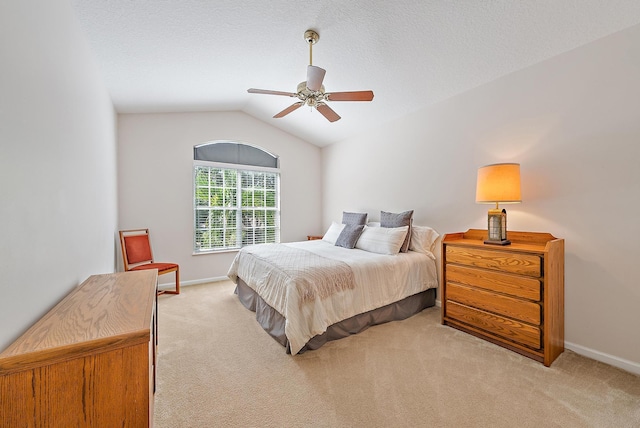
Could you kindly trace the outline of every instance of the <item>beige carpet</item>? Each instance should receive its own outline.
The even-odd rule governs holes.
[[[255,320],[254,314],[243,307],[233,293],[233,283],[228,281],[184,287],[181,295],[159,297],[159,355],[155,404],[155,427],[161,427],[564,427],[640,427],[640,377],[567,351],[549,368],[517,354],[440,324],[440,308],[430,308],[408,319],[373,327],[358,335],[329,343],[320,349],[296,356],[286,355],[284,349],[264,332]]]

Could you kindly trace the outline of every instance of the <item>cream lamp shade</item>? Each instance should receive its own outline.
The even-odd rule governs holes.
[[[521,203],[520,169],[520,165],[516,163],[502,163],[484,166],[478,169],[476,195],[476,203],[496,203],[495,209],[488,210],[488,231],[487,238],[484,242],[485,244],[502,245],[510,245],[511,241],[507,239],[507,215],[506,210],[499,210],[498,203]]]
[[[499,203],[517,203],[521,202],[520,164],[514,163],[500,163],[479,167],[477,175],[476,203],[496,203],[496,210]]]

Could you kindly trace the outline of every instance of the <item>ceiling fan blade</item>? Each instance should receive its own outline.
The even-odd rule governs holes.
[[[325,94],[325,99],[332,101],[371,101],[374,96],[373,91],[369,90],[367,91],[338,92],[329,93]]]
[[[273,116],[275,118],[280,118],[294,111],[303,105],[304,105],[304,102],[296,102],[282,111]]]
[[[294,97],[298,95],[295,93],[279,91],[267,90],[251,88],[247,90],[248,93],[263,94],[278,95]]]
[[[325,103],[318,103],[316,107],[316,108],[325,118],[331,122],[334,122],[340,119],[341,119],[341,117]]]
[[[326,70],[315,66],[309,65],[307,68],[307,88],[313,91],[318,91],[321,89],[323,80],[326,72]]]

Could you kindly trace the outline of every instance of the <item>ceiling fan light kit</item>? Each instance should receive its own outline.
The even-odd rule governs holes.
[[[248,93],[276,95],[294,97],[300,100],[275,115],[274,118],[281,118],[296,110],[301,106],[306,105],[319,111],[329,122],[334,122],[340,119],[339,115],[324,102],[327,101],[371,101],[374,95],[372,90],[363,91],[337,92],[329,93],[325,92],[325,88],[322,83],[327,70],[313,65],[312,56],[312,47],[319,39],[319,34],[313,30],[308,30],[304,32],[304,37],[309,46],[309,64],[307,68],[307,80],[298,84],[295,92],[288,92],[258,89],[253,88],[248,89]]]

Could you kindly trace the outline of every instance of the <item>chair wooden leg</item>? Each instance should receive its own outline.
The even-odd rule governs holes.
[[[163,290],[162,293],[165,294],[180,294],[180,290],[179,273],[179,267],[178,267],[175,273],[176,281],[176,286],[175,291],[173,290]],[[159,294],[161,294],[160,291]]]

